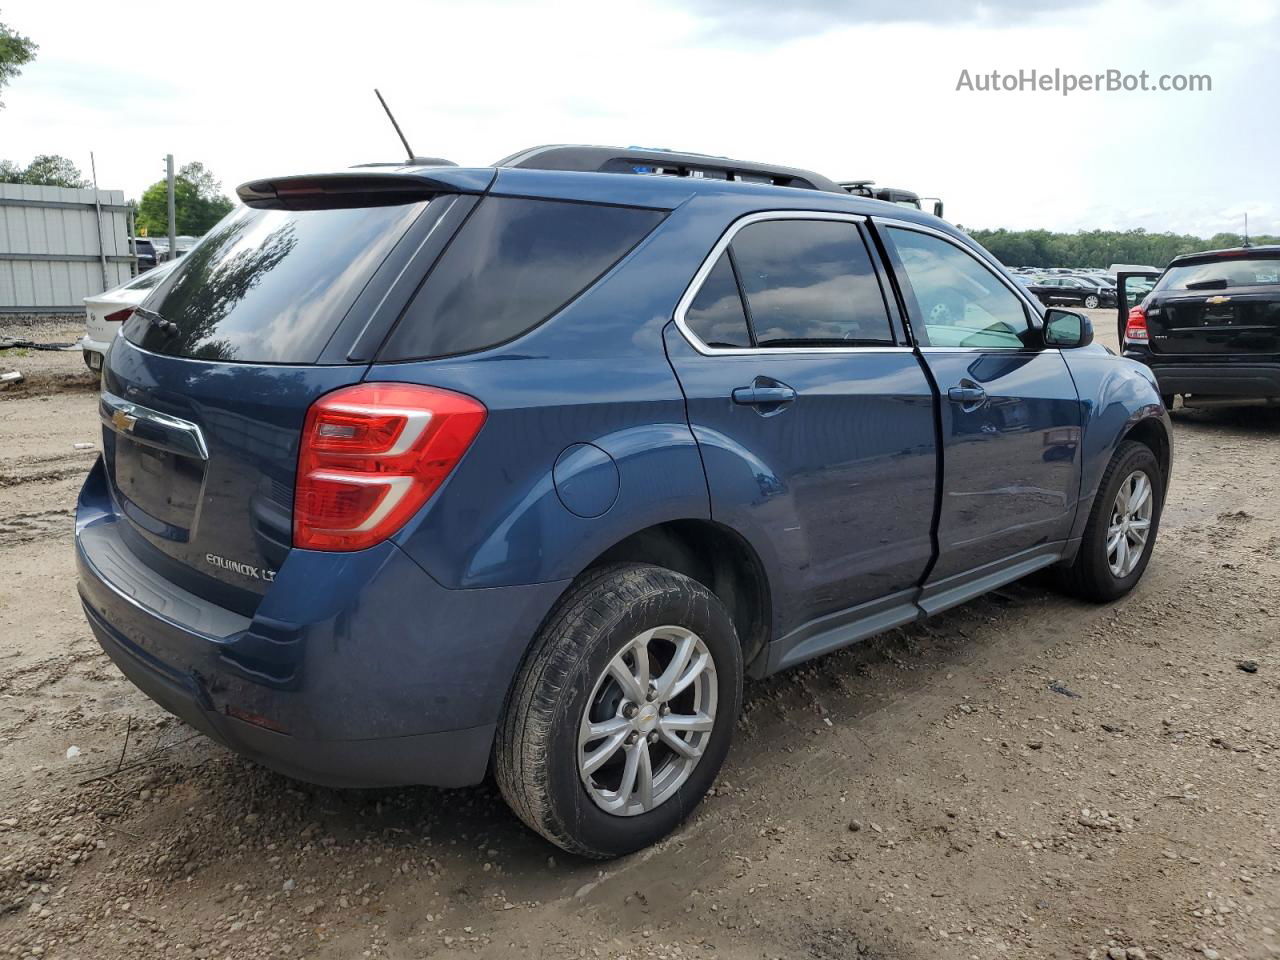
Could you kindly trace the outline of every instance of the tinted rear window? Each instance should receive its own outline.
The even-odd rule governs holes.
[[[788,219],[749,224],[733,238],[732,247],[757,344],[764,347],[851,346],[893,343],[887,309],[870,256],[855,224],[836,221]]]
[[[1158,284],[1159,290],[1180,290],[1195,289],[1190,285],[1201,284],[1213,284],[1219,281],[1225,281],[1225,286],[1231,287],[1280,284],[1280,258],[1242,258],[1225,258],[1207,263],[1183,265],[1170,267]]]
[[[221,220],[181,262],[147,303],[147,308],[176,325],[176,332],[167,333],[138,313],[127,323],[123,335],[146,350],[170,355],[212,360],[265,363],[313,363],[364,286],[425,203],[360,208],[300,211],[240,208]]]
[[[613,266],[663,219],[664,214],[654,210],[546,200],[490,197],[482,201],[436,264],[388,341],[381,359],[400,360],[456,355],[491,347],[519,336],[553,315]]]

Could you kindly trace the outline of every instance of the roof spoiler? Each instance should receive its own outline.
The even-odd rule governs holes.
[[[359,171],[272,178],[247,182],[236,188],[240,200],[248,206],[261,209],[313,210],[395,205],[421,202],[441,193],[483,193],[492,182],[496,172],[486,169],[400,167],[396,170],[376,171],[365,169]]]

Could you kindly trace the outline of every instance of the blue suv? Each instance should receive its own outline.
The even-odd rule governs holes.
[[[492,769],[502,793],[525,823],[564,849],[595,858],[623,855],[663,837],[694,809],[726,759],[747,675],[760,678],[1052,566],[1079,596],[1113,601],[1135,586],[1151,555],[1171,470],[1170,424],[1149,370],[1094,344],[1085,316],[1043,308],[963,232],[925,213],[851,194],[815,173],[690,154],[553,146],[526,151],[489,168],[412,164],[251,182],[238,190],[244,204],[215,227],[127,321],[105,360],[100,401],[105,449],[79,495],[75,536],[84,611],[101,645],[129,678],[160,705],[228,747],[294,777],[329,785],[476,784]]]

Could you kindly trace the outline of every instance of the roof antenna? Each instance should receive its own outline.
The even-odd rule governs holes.
[[[415,156],[400,127],[385,100],[378,89],[375,87],[375,94],[382,106],[394,128],[406,151],[409,163],[412,164],[415,160]]]
[[[1247,211],[1244,214],[1244,229],[1243,242],[1242,246],[1246,248],[1250,247],[1250,243],[1248,233],[1248,216]]]

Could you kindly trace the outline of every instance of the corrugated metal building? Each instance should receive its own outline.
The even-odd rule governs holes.
[[[95,190],[0,183],[0,313],[81,313],[83,298],[126,281],[132,274],[133,262],[128,240],[128,211],[122,191],[104,190]]]

